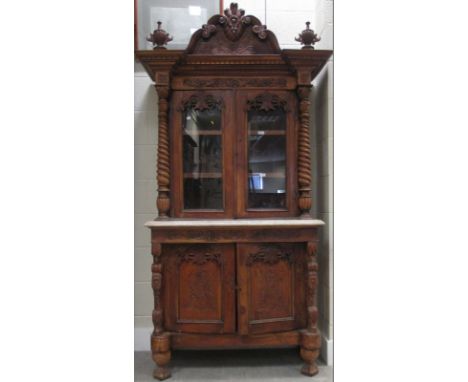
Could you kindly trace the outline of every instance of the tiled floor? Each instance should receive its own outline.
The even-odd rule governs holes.
[[[319,374],[310,379],[299,372],[302,365],[297,349],[269,349],[267,350],[234,350],[212,351],[173,351],[171,363],[172,369],[172,376],[167,382],[188,381],[200,382],[217,381],[259,381],[278,382],[282,381],[315,382],[332,382],[332,367],[319,363]],[[153,364],[150,352],[135,352],[135,382],[155,382],[152,376]]]

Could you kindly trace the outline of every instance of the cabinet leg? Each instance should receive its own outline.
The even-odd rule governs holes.
[[[151,340],[152,357],[156,365],[156,367],[153,373],[153,377],[159,380],[165,380],[171,376],[170,370],[168,366],[171,358],[170,343],[170,338],[169,334],[162,334],[160,335],[152,335]]]
[[[305,363],[301,370],[301,373],[308,376],[315,376],[318,372],[318,368],[316,364],[316,359],[318,358],[320,351],[320,333],[303,332],[301,334],[301,340],[300,355]]]

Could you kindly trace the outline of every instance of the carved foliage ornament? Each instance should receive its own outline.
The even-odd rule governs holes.
[[[255,262],[263,262],[272,265],[277,263],[280,261],[286,261],[290,263],[290,264],[294,262],[294,254],[286,250],[280,246],[274,246],[268,245],[270,246],[265,246],[261,247],[259,252],[250,254],[247,260],[246,264],[251,265]]]
[[[283,99],[276,95],[268,93],[264,93],[256,97],[252,100],[247,100],[247,106],[249,110],[251,109],[261,111],[268,111],[278,109],[282,109],[286,112],[288,110],[287,105],[287,101]]]
[[[246,26],[253,25],[252,30],[258,37],[260,39],[265,39],[268,37],[266,26],[256,24],[251,16],[245,16],[245,12],[243,9],[239,9],[237,3],[231,3],[230,8],[224,10],[224,15],[220,15],[216,18],[210,20],[208,24],[203,25],[202,30],[202,37],[207,39],[216,32],[216,26],[217,24],[223,27],[226,37],[231,41],[237,41],[242,35]]]
[[[197,265],[203,265],[210,261],[213,261],[219,265],[223,264],[222,263],[221,253],[201,252],[198,250],[195,252],[189,252],[179,253],[178,258],[179,263],[184,262],[191,262]]]
[[[185,79],[183,83],[188,86],[196,88],[209,88],[230,87],[234,88],[243,87],[272,87],[270,86],[287,87],[287,80],[284,78],[260,78],[244,79],[216,78],[214,79]]]
[[[212,95],[196,94],[198,95],[192,95],[189,99],[182,101],[182,104],[179,110],[186,110],[190,109],[199,111],[215,109],[221,109],[223,105],[222,99],[217,98]]]

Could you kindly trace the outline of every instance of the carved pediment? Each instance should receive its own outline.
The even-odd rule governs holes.
[[[193,34],[186,52],[190,54],[265,54],[280,53],[280,48],[276,36],[263,25],[257,17],[250,15],[245,15],[244,9],[239,9],[237,3],[231,3],[230,8],[225,10],[223,15],[216,15],[210,18],[207,23],[199,30]]]

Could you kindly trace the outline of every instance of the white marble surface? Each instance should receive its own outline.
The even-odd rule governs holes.
[[[243,227],[247,226],[252,227],[307,227],[322,226],[326,224],[322,220],[312,219],[302,219],[295,218],[291,219],[173,219],[149,221],[145,223],[145,226],[150,228],[157,227]]]

